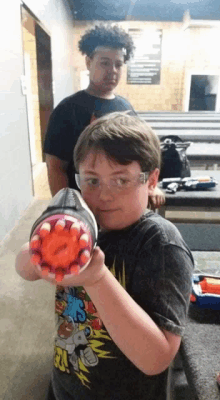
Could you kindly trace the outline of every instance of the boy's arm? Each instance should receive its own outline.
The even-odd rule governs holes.
[[[152,375],[159,374],[168,367],[178,351],[181,341],[181,337],[165,330],[161,330],[150,317],[131,297],[106,267],[105,273],[99,281],[90,286],[85,286],[85,289],[88,293],[97,309],[98,313],[111,337],[116,344],[125,355],[143,372],[148,375]]]
[[[84,286],[95,306],[107,330],[115,343],[131,362],[137,366],[144,374],[153,375],[158,374],[167,368],[176,354],[179,348],[181,337],[159,328],[150,317],[130,296],[104,264],[104,254],[97,246],[89,265],[83,272],[76,276],[72,275],[68,275],[64,276],[63,281],[59,283],[62,286]],[[43,276],[38,269],[31,264],[28,243],[21,249],[16,261],[16,268],[18,273],[26,280],[36,280]],[[52,273],[44,279],[53,284],[57,284]]]
[[[29,243],[25,243],[27,244],[23,245],[19,253],[16,258],[15,267],[17,272],[20,276],[26,280],[30,281],[34,281],[40,279],[41,279],[36,267],[32,264],[30,260]]]
[[[126,356],[134,364],[143,372],[149,375],[154,375],[159,373],[166,369],[170,364],[177,352],[181,341],[181,337],[165,330],[161,330],[150,317],[132,298],[121,285],[109,270],[104,263],[104,254],[97,246],[94,251],[93,256],[87,268],[78,275],[65,275],[62,282],[58,283],[62,286],[84,286],[95,306],[101,319],[114,342]],[[57,283],[51,273],[46,279],[55,285]]]

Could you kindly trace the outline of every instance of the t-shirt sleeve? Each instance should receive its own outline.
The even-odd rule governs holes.
[[[173,244],[159,244],[155,243],[140,253],[140,258],[135,270],[133,278],[133,292],[138,303],[151,317],[159,327],[179,335],[182,335],[186,321],[192,284],[193,261],[189,253],[185,249]]]
[[[75,111],[73,107],[70,111],[69,105],[64,104],[66,103],[61,102],[54,110],[51,115],[48,125],[45,137],[44,146],[44,152],[48,154],[56,156],[62,160],[68,161],[72,160],[73,155],[74,139],[74,117]]]
[[[137,114],[130,102],[127,101],[132,113],[130,114],[133,115],[137,115]]]
[[[125,110],[130,110],[129,115],[137,115],[137,114],[130,102],[126,99],[124,97],[118,96],[122,102],[124,107],[125,107]]]

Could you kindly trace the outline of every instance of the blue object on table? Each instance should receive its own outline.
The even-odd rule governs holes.
[[[191,306],[192,305],[202,308],[207,308],[215,310],[220,310],[220,296],[219,294],[211,293],[202,293],[202,289],[201,288],[200,283],[204,278],[208,278],[219,279],[220,281],[220,277],[211,275],[198,274],[194,274],[193,276],[192,285]]]
[[[219,183],[215,180],[211,176],[209,181],[201,181],[198,179],[194,178],[190,180],[185,180],[184,185],[184,189],[187,190],[198,190],[209,189],[214,187]]]
[[[192,191],[197,190],[195,191],[208,190],[213,188],[218,184],[217,180],[212,177],[208,176],[200,176],[196,177],[176,178],[166,178],[162,180],[162,188],[166,189],[166,193],[174,194],[178,190]]]

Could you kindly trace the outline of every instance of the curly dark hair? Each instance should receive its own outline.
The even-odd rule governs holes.
[[[124,62],[130,59],[133,54],[135,47],[131,36],[123,29],[116,25],[113,26],[109,24],[99,24],[88,30],[85,33],[81,38],[78,43],[78,47],[81,53],[86,55],[92,58],[94,50],[98,46],[103,46],[112,48],[117,49],[126,49],[126,53],[124,56]]]

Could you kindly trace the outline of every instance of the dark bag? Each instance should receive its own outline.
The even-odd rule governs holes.
[[[178,177],[183,178],[191,176],[190,168],[190,164],[186,154],[186,151],[190,144],[190,142],[185,142],[179,137],[175,135],[168,135],[170,136],[165,136],[161,138],[161,147],[162,159],[160,175],[159,180],[166,178],[174,178]]]

